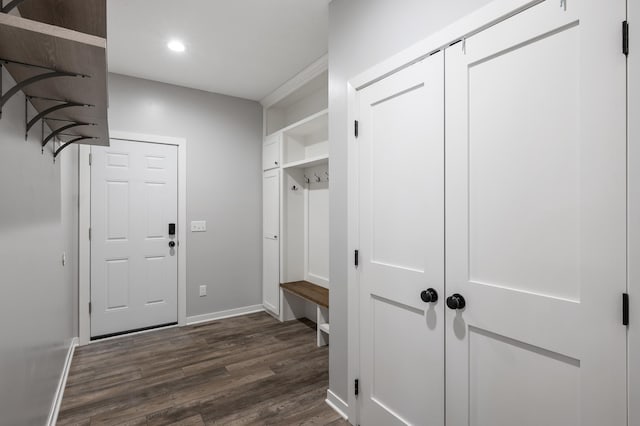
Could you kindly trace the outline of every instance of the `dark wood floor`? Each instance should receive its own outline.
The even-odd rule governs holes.
[[[76,349],[67,383],[58,420],[58,425],[266,425],[349,425],[324,402],[328,385],[328,348],[316,348],[314,323],[298,321],[280,323],[264,312],[194,326],[167,329],[92,344]]]

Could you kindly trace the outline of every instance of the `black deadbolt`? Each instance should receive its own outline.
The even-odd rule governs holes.
[[[169,235],[175,235],[176,231],[175,232],[176,226],[176,224],[174,223],[169,223],[168,232]]]
[[[438,298],[438,294],[436,290],[432,288],[427,289],[421,292],[420,296],[423,302],[428,303],[433,303],[437,302]]]
[[[466,304],[466,302],[463,296],[457,293],[455,293],[446,299],[446,303],[449,308],[455,310],[457,310],[465,308]]]

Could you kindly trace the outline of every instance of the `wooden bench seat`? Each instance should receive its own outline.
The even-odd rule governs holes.
[[[329,308],[329,290],[321,286],[305,281],[298,281],[294,282],[284,283],[280,285],[284,291],[288,292],[325,308]]]

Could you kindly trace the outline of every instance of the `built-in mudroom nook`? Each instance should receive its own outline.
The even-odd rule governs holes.
[[[316,323],[318,347],[329,344],[329,192],[330,188],[328,128],[328,91],[326,58],[322,58],[270,95],[263,103],[265,135],[263,150],[263,302],[267,311],[283,322],[305,317]]]

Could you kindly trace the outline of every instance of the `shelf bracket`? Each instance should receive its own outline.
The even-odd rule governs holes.
[[[61,127],[51,132],[47,137],[43,139],[41,144],[42,152],[44,152],[44,148],[51,139],[52,139],[66,130],[76,127],[83,126],[94,126],[96,123],[75,122],[71,123]]]
[[[6,6],[4,6],[2,1],[0,0],[0,6],[1,10],[0,11],[3,13],[8,13],[20,4],[26,0],[13,0],[9,2]]]
[[[90,76],[77,73],[53,70],[43,67],[23,63],[2,59],[0,59],[0,73],[2,69],[2,64],[13,63],[22,66],[47,70],[48,71],[26,79],[20,82],[16,83],[17,84],[2,95],[2,85],[0,81],[0,119],[2,116],[2,109],[6,102],[18,92],[22,90],[26,87],[40,81],[52,78],[65,77],[79,77],[86,78]]]
[[[73,144],[83,140],[87,140],[91,139],[93,140],[98,139],[97,137],[81,136],[62,144],[59,148],[55,150],[53,160],[54,158],[54,164],[56,158],[60,153],[63,150],[67,147]]]
[[[61,103],[46,109],[39,113],[29,121],[25,123],[25,140],[27,140],[30,129],[41,119],[45,119],[50,114],[59,110],[72,107],[93,107],[93,105],[76,102],[58,100],[54,100]],[[38,99],[35,97],[26,97],[29,99]],[[25,121],[27,116],[25,110]]]

